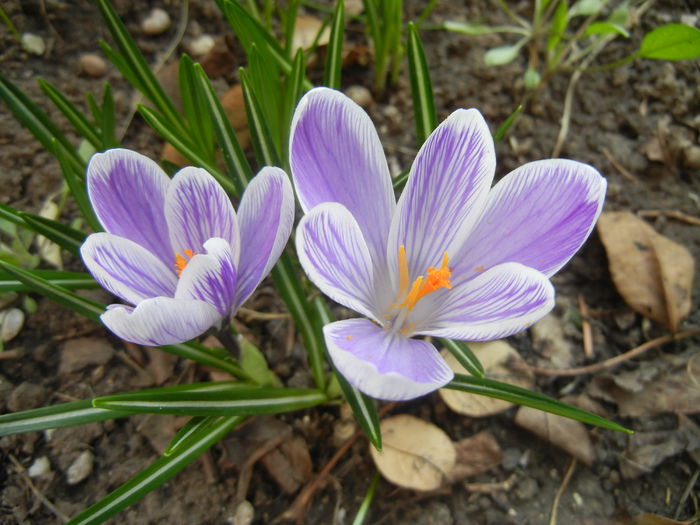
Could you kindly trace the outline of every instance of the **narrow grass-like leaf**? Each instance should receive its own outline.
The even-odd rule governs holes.
[[[409,22],[408,27],[408,37],[407,54],[416,128],[417,144],[419,148],[437,126],[437,118],[430,74],[420,38],[417,30],[414,24]]]
[[[90,319],[97,321],[99,317],[104,311],[104,306],[96,302],[80,296],[62,287],[52,283],[32,272],[0,261],[0,268],[24,284],[30,289]]]
[[[86,236],[85,234],[66,225],[60,222],[33,214],[25,212],[18,212],[29,229],[44,236],[61,247],[73,253],[78,253],[80,247],[84,241]]]
[[[374,497],[380,476],[379,470],[374,472],[372,479],[358,511],[351,525],[361,525],[364,523],[369,511],[372,501]]]
[[[407,180],[410,173],[410,169],[406,169],[400,173],[400,174],[393,178],[392,184],[395,191],[401,190],[404,186]]]
[[[130,412],[123,412],[97,408],[93,407],[91,399],[86,400],[59,404],[35,409],[0,415],[0,436],[71,426],[124,417],[134,415]]]
[[[10,206],[0,202],[0,219],[3,219],[12,223],[26,228],[28,227],[21,215],[22,211],[16,210]]]
[[[272,388],[261,387],[245,388],[236,387],[215,392],[134,393],[105,396],[93,399],[93,406],[113,410],[134,412],[197,416],[219,416],[269,414],[292,411],[312,407],[327,401],[327,397],[323,392],[314,389]]]
[[[248,182],[253,176],[253,172],[237,137],[234,129],[217,95],[206,74],[199,64],[195,64],[194,69],[198,87],[206,98],[207,106],[218,143],[222,151],[227,168],[232,176],[236,189],[235,195],[240,197]]]
[[[178,151],[191,161],[194,165],[199,166],[205,169],[213,176],[226,191],[232,194],[236,193],[236,187],[231,178],[223,173],[211,162],[200,153],[195,145],[190,140],[187,134],[183,135],[180,134],[170,128],[167,121],[159,114],[147,107],[142,105],[138,107],[139,112],[147,123]]]
[[[213,134],[212,124],[205,97],[199,88],[192,59],[183,53],[180,60],[179,69],[179,80],[180,96],[184,113],[190,130],[189,136],[193,138],[198,150],[210,163],[214,163]]]
[[[132,73],[126,79],[137,78],[138,82],[136,85],[166,119],[170,127],[182,134],[186,133],[182,120],[174,105],[161,86],[134,41],[116,12],[108,0],[98,0],[97,5],[104,20],[118,48],[123,60],[120,64]]]
[[[482,365],[465,342],[441,338],[439,341],[457,360],[469,373],[477,377],[482,378],[486,376]]]
[[[353,411],[355,417],[358,423],[365,433],[370,441],[377,450],[382,450],[382,439],[380,425],[375,403],[373,399],[365,395],[347,381],[337,370],[329,356],[328,361],[334,372],[337,381],[346,399]],[[322,326],[330,323],[335,320],[326,303],[323,299],[317,298],[314,303],[319,321]]]
[[[241,69],[240,76],[246,110],[251,138],[259,165],[280,166],[279,154],[259,102],[252,88],[251,82],[248,74],[245,70]]]
[[[280,11],[280,15],[282,19],[282,24],[284,28],[284,48],[287,53],[288,58],[291,58],[295,51],[292,47],[292,45],[296,27],[296,22],[299,4],[300,4],[300,0],[290,0],[287,5],[287,8]]]
[[[215,349],[208,348],[194,341],[171,345],[158,346],[159,349],[177,356],[188,359],[200,364],[218,369],[229,373],[241,379],[249,379],[248,375],[242,368],[238,362],[233,359],[228,352]]]
[[[72,272],[53,270],[27,270],[29,273],[49,282],[51,284],[68,289],[95,289],[101,287],[90,274],[81,272]],[[15,291],[31,291],[33,290],[21,281],[6,272],[0,272],[0,292]]]
[[[159,459],[104,498],[69,521],[69,525],[95,525],[103,522],[150,492],[170,479],[244,420],[243,417],[234,416],[219,418],[209,426],[200,429],[183,442],[170,456],[166,456]]]
[[[281,104],[283,100],[283,93],[279,69],[273,58],[260,47],[254,44],[250,48],[248,59],[248,85],[258,102],[260,111],[269,131],[277,152],[281,152],[282,122]]]
[[[145,93],[147,89],[125,59],[119,52],[115,50],[107,43],[101,40],[99,44],[103,52],[111,63],[117,68],[126,81],[138,91],[142,93]],[[97,117],[95,121],[99,121]]]
[[[291,126],[291,122],[295,108],[304,91],[304,84],[306,65],[306,56],[303,49],[299,48],[294,58],[293,68],[285,83],[284,118],[283,122],[286,124],[282,126],[284,133],[282,139],[284,167],[288,169],[288,159],[289,135]]]
[[[93,231],[97,232],[103,230],[93,210],[88,198],[83,174],[76,172],[72,163],[70,163],[63,150],[54,140],[53,143],[54,148],[52,152],[58,161],[64,178],[71,194],[83,216]]]
[[[44,79],[39,78],[38,82],[43,92],[54,104],[74,127],[80,136],[87,140],[97,149],[101,149],[101,142],[98,129],[55,87]]]
[[[345,22],[344,15],[344,0],[337,0],[332,23],[329,43],[326,50],[326,57],[323,78],[323,84],[328,87],[335,89],[341,89],[342,60],[344,33]]]
[[[175,435],[164,452],[164,456],[170,456],[192,436],[215,423],[217,421],[217,417],[193,417],[182,426]]]
[[[105,83],[103,90],[101,117],[100,121],[101,125],[101,132],[102,146],[97,150],[102,150],[119,147],[120,143],[116,136],[116,128],[115,105],[111,87],[109,83]]]
[[[517,107],[507,118],[499,127],[493,135],[493,139],[495,143],[496,143],[503,139],[503,138],[515,120],[519,115],[522,111],[523,107],[522,105],[518,105]]]
[[[0,97],[6,104],[20,123],[25,126],[44,147],[50,151],[52,146],[52,140],[55,139],[66,151],[75,167],[80,171],[84,170],[85,164],[80,158],[75,148],[46,113],[17,87],[0,73]]]
[[[561,402],[547,396],[512,385],[490,379],[473,377],[460,374],[455,374],[454,380],[444,387],[503,400],[513,403],[534,408],[603,428],[631,434],[633,432],[618,424],[591,413]]]

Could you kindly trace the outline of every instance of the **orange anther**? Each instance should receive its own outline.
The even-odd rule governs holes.
[[[175,265],[176,273],[180,276],[182,272],[189,262],[196,254],[193,250],[189,249],[184,249],[183,252],[185,254],[185,258],[179,253],[175,253]]]

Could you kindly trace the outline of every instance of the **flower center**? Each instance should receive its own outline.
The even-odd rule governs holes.
[[[449,280],[451,276],[451,270],[447,265],[449,261],[447,252],[444,253],[441,267],[437,269],[433,267],[428,268],[425,276],[419,276],[412,284],[410,291],[408,290],[409,274],[405,247],[401,244],[398,255],[400,283],[398,298],[405,297],[404,301],[397,306],[402,307],[406,307],[408,311],[411,311],[420,299],[441,288],[451,289],[452,286]]]
[[[175,262],[174,264],[177,275],[180,276],[182,272],[190,261],[196,254],[193,250],[189,249],[183,249],[184,256],[179,253],[175,253]]]

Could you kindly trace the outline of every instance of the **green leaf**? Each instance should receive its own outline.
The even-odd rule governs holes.
[[[250,379],[260,386],[282,386],[277,376],[271,371],[263,354],[258,348],[241,335],[237,338],[240,349],[240,363],[242,368]]]
[[[469,373],[476,377],[482,378],[485,377],[485,372],[483,366],[465,342],[441,338],[439,341],[457,360]]]
[[[567,11],[568,9],[567,0],[560,0],[555,10],[550,26],[547,44],[547,51],[550,52],[558,45],[566,29],[567,23]]]
[[[488,66],[497,66],[504,65],[511,62],[517,57],[520,50],[524,43],[524,40],[522,40],[514,45],[510,45],[502,46],[491,49],[484,54],[484,63]]]
[[[183,109],[190,131],[189,136],[193,138],[201,155],[207,159],[210,163],[214,164],[213,133],[212,124],[205,97],[199,86],[194,71],[194,64],[190,57],[184,54],[180,58],[178,78]]]
[[[496,143],[503,139],[503,138],[515,120],[522,111],[524,106],[519,105],[499,127],[493,136],[494,142]]]
[[[39,78],[38,82],[43,92],[54,104],[75,128],[79,135],[87,140],[97,149],[101,149],[101,142],[98,129],[56,88],[44,79]]]
[[[361,525],[364,523],[369,511],[372,501],[373,500],[380,477],[381,477],[379,471],[375,471],[373,475],[369,486],[358,511],[351,525]]]
[[[695,28],[684,24],[669,24],[654,29],[644,37],[638,55],[643,58],[675,61],[685,59],[693,59],[700,56],[700,29]]]
[[[344,0],[338,0],[335,5],[329,43],[326,50],[326,57],[323,78],[323,84],[328,87],[335,89],[341,89],[342,61],[342,57],[345,21],[344,16]]]
[[[624,26],[607,22],[595,22],[588,26],[583,36],[617,34],[629,39],[630,34]]]
[[[229,373],[236,377],[243,379],[249,379],[248,375],[238,363],[224,350],[211,349],[195,341],[171,345],[167,345],[156,347],[161,350],[195,362],[203,365],[212,367]]]
[[[198,430],[184,440],[172,454],[159,459],[104,498],[69,521],[69,525],[95,525],[101,523],[147,494],[170,479],[210,447],[243,421],[244,417],[235,416],[217,418],[212,424]]]
[[[65,289],[42,278],[28,270],[23,269],[0,261],[0,268],[24,284],[30,289],[90,319],[97,321],[99,317],[104,311],[104,306],[94,301],[87,299]]]
[[[46,149],[52,151],[52,140],[56,140],[66,151],[70,159],[78,171],[84,171],[85,163],[79,157],[75,148],[46,113],[17,87],[0,73],[0,97],[6,104],[20,123],[25,126]]]
[[[175,435],[164,452],[164,456],[170,456],[184,443],[193,435],[212,425],[217,421],[217,417],[193,417],[182,426]]]
[[[606,419],[538,393],[522,388],[490,379],[473,377],[455,373],[455,378],[449,384],[444,387],[456,390],[503,400],[513,403],[534,408],[603,428],[631,434],[632,431]]]
[[[197,416],[220,416],[266,414],[271,414],[308,408],[326,402],[327,398],[323,392],[313,389],[254,387],[235,387],[214,392],[131,393],[106,396],[93,399],[93,406],[106,409],[139,413],[152,413]]]
[[[86,237],[85,234],[57,221],[26,212],[18,212],[26,224],[24,225],[35,232],[44,236],[61,247],[73,253],[77,254]]]
[[[187,133],[182,119],[174,105],[161,86],[118,15],[108,0],[98,0],[97,5],[104,20],[120,52],[120,60],[114,63],[129,81],[137,80],[131,83],[144,94],[164,117],[170,128],[182,135]],[[113,52],[107,56],[112,58],[117,54]]]
[[[248,66],[247,70],[249,86],[259,104],[259,111],[266,124],[276,151],[281,152],[282,125],[281,121],[282,115],[281,111],[282,95],[283,94],[279,68],[272,57],[256,45],[252,45],[248,57]]]
[[[245,70],[241,69],[240,76],[251,139],[259,165],[276,166],[280,166],[279,154],[259,102],[253,90],[249,76]]]
[[[97,149],[102,150],[119,147],[120,143],[116,136],[116,127],[115,104],[110,83],[105,83],[103,91],[101,114],[101,133],[102,147]]]
[[[331,359],[328,359],[336,380],[352,410],[358,423],[365,433],[370,441],[377,450],[382,450],[382,439],[379,421],[374,400],[361,392],[347,381],[336,369]],[[321,325],[327,325],[335,320],[326,303],[319,297],[314,302],[319,320]]]
[[[48,429],[71,426],[124,417],[132,415],[132,413],[93,408],[91,399],[86,400],[66,403],[35,409],[0,415],[0,436],[33,431],[42,431]]]
[[[90,274],[79,272],[70,272],[54,270],[26,270],[31,274],[56,286],[60,286],[67,289],[95,289],[101,287]],[[32,289],[19,280],[15,278],[10,274],[6,272],[0,272],[0,292],[15,291],[32,291]]]
[[[235,195],[240,198],[248,182],[253,176],[253,172],[237,137],[234,129],[215,91],[201,65],[195,64],[194,68],[200,90],[206,98],[207,106],[218,143],[222,150],[227,168],[232,176],[236,189]]]
[[[430,74],[422,45],[417,29],[413,23],[409,21],[408,28],[408,38],[407,53],[409,72],[415,117],[417,144],[419,148],[437,126],[437,118]]]
[[[603,0],[578,0],[571,8],[568,13],[569,19],[579,16],[590,16],[599,13],[605,4]]]
[[[466,22],[446,21],[442,23],[442,28],[449,31],[475,36],[498,33],[511,33],[524,35],[527,34],[524,29],[516,26],[489,26],[481,24],[477,24]]]
[[[283,106],[284,116],[284,124],[283,128],[284,134],[282,139],[283,153],[283,158],[285,161],[285,167],[288,167],[288,162],[286,162],[289,157],[288,153],[290,125],[296,106],[304,91],[304,84],[306,65],[306,56],[303,49],[299,48],[294,58],[293,68],[285,83],[285,98]]]

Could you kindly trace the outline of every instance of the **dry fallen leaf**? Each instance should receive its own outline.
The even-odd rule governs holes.
[[[473,342],[469,343],[469,347],[483,365],[487,377],[525,388],[531,388],[533,384],[533,375],[523,366],[524,362],[515,349],[504,341],[499,340],[480,343]],[[484,396],[476,395],[449,389],[439,389],[440,395],[449,408],[458,413],[472,417],[483,417],[495,414],[506,410],[513,405],[509,402]],[[454,372],[463,374],[467,372],[447,350],[443,350],[442,355]]]
[[[607,253],[611,275],[616,288],[628,305],[642,314],[664,325],[671,331],[675,331],[680,321],[689,313],[691,306],[690,296],[694,271],[694,259],[685,247],[659,234],[643,220],[628,212],[608,212],[602,214],[598,222],[598,231]]]
[[[304,50],[310,49],[324,25],[323,21],[315,17],[305,15],[301,15],[296,18],[295,28],[292,40],[292,56],[300,48]],[[326,25],[317,42],[318,47],[327,45],[330,39],[330,26]]]
[[[381,452],[370,446],[371,455],[378,469],[386,479],[401,487],[425,491],[437,489],[442,485],[455,465],[457,453],[451,440],[439,427],[409,415],[398,415],[381,421],[381,428],[383,448]]]
[[[528,407],[522,406],[518,411],[515,418],[516,424],[535,434],[541,438],[561,448],[581,462],[590,466],[594,460],[594,450],[588,432],[583,424],[577,421]]]
[[[626,449],[619,457],[620,461],[620,473],[624,479],[635,479],[643,475],[654,472],[657,466],[667,459],[698,445],[698,439],[685,430],[670,430],[672,431],[637,432],[629,437]]]
[[[486,472],[500,464],[502,459],[502,455],[500,447],[493,435],[487,431],[483,431],[473,436],[454,443],[457,454],[456,464],[448,474],[450,482],[454,482]]]

